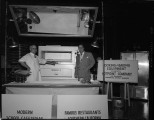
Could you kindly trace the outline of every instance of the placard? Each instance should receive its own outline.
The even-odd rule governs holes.
[[[134,83],[138,83],[138,61],[136,60],[105,60],[104,66],[105,72],[105,81],[108,82],[119,82],[126,83],[124,82]],[[103,62],[104,61],[100,60],[98,62],[98,69],[97,76],[97,80],[102,81],[103,81]]]
[[[52,107],[52,95],[31,95],[13,94],[2,94],[2,119],[51,119]]]
[[[58,95],[57,98],[57,118],[60,119],[108,119],[108,106],[107,95]]]

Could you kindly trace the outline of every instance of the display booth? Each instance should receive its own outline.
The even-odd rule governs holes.
[[[98,81],[92,81],[90,85],[89,83],[84,84],[79,81],[74,76],[77,51],[78,47],[76,46],[53,46],[47,44],[46,46],[38,46],[38,56],[49,61],[54,61],[58,64],[52,65],[40,65],[41,81],[32,81],[34,82],[21,81],[11,82],[3,85],[6,94],[2,95],[2,118],[11,119],[59,119],[64,118],[68,119],[73,118],[78,118],[91,119],[95,118],[106,119],[108,118],[108,110],[107,95],[100,95],[100,90],[102,90],[102,84]],[[98,7],[66,6],[27,5],[11,5],[13,4],[8,5],[6,1],[6,22],[7,20],[7,7],[9,7],[12,17],[14,23],[17,30],[18,36],[57,37],[93,37],[94,29],[97,16]],[[74,105],[78,106],[78,108],[73,108]],[[5,48],[7,48],[7,41],[5,44]],[[6,79],[6,70],[5,68],[5,81]],[[66,107],[70,105],[70,108]],[[18,73],[21,74],[20,70]],[[6,62],[5,65],[6,68]],[[11,109],[8,108],[11,107]]]
[[[58,63],[55,65],[40,65],[40,69],[42,80],[40,81],[25,81],[13,82],[5,84],[3,84],[3,87],[5,87],[5,91],[8,96],[10,95],[14,97],[12,98],[17,101],[22,100],[18,102],[22,104],[25,106],[24,100],[29,106],[34,103],[29,102],[27,103],[28,99],[24,99],[20,98],[18,100],[18,97],[14,98],[17,94],[17,96],[21,96],[28,95],[29,100],[32,100],[32,95],[36,96],[40,95],[43,97],[44,94],[46,96],[51,95],[52,97],[52,105],[50,105],[51,109],[51,115],[49,114],[47,115],[51,117],[42,117],[45,115],[40,114],[40,116],[37,115],[39,114],[35,114],[27,117],[34,118],[39,118],[39,117],[43,119],[55,118],[61,118],[63,117],[59,117],[59,110],[57,111],[57,99],[59,95],[82,95],[83,97],[88,95],[92,95],[92,98],[94,98],[98,95],[99,97],[100,91],[101,89],[102,91],[102,84],[98,81],[91,80],[91,84],[84,84],[77,80],[79,79],[74,78],[75,63],[77,51],[77,47],[75,46],[39,46],[39,57],[45,59],[49,61],[55,61]],[[22,118],[20,117],[26,118],[26,116],[14,115],[15,113],[7,115],[4,113],[8,112],[4,110],[7,108],[3,105],[2,116],[4,118],[14,118],[11,116],[17,116],[17,118]],[[16,113],[20,113],[19,108],[18,109]],[[33,108],[29,108],[29,109],[33,109],[33,113],[35,111]],[[47,104],[45,101],[44,103],[40,103],[43,104]],[[34,97],[35,100],[32,101],[38,101]],[[21,106],[21,110],[24,109]],[[4,99],[3,97],[3,103],[5,100]],[[70,96],[67,97],[68,100]],[[108,116],[104,117],[107,118]],[[28,108],[25,108],[27,110]],[[13,106],[12,109],[14,108]],[[101,113],[99,116],[100,117]]]

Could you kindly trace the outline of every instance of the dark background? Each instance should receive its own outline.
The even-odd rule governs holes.
[[[128,50],[132,51],[136,50],[145,51],[150,51],[151,49],[150,47],[152,43],[153,42],[151,38],[152,36],[152,32],[154,24],[154,4],[152,1],[134,0],[116,0],[118,1],[110,0],[104,0],[103,3],[103,14],[104,28],[103,26],[104,31],[105,53],[105,58],[108,59],[112,58],[113,59],[119,59],[120,57],[120,52],[122,52]],[[14,23],[9,21],[8,24],[8,33],[13,34],[13,36],[18,43],[26,44],[30,43],[34,42],[33,43],[38,45],[55,44],[69,46],[73,45],[77,45],[82,42],[85,44],[87,51],[91,51],[94,55],[103,57],[102,56],[102,47],[98,50],[92,48],[90,44],[92,43],[97,36],[101,36],[102,35],[101,24],[96,24],[96,25],[93,38],[86,38],[64,37],[22,37],[18,36]],[[101,21],[102,19],[102,7],[101,0],[46,0],[7,0],[8,1],[8,5],[11,4],[21,4],[26,5],[24,4],[37,5],[57,5],[78,6],[98,6],[99,8],[97,17],[97,21]],[[5,2],[6,0],[1,0],[1,22],[0,26],[1,30],[1,51],[0,49],[1,54],[4,54],[4,49],[5,21]],[[11,18],[10,12],[8,9],[8,18]]]

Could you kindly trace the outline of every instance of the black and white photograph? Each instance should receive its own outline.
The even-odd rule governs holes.
[[[0,75],[1,81],[1,99],[0,119],[88,119],[105,119],[148,120],[152,119],[153,93],[153,51],[154,29],[154,0],[0,0],[0,39],[1,71]]]

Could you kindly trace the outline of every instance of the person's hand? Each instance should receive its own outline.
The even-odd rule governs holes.
[[[74,77],[77,78],[78,78],[78,71],[75,67]]]
[[[53,64],[58,64],[58,62],[56,61],[52,61],[55,63]]]
[[[79,81],[82,83],[86,83],[85,79],[84,78],[80,78]]]
[[[22,70],[18,69],[20,70],[16,70],[14,73],[18,75],[29,76],[31,73],[31,71],[26,70]]]
[[[50,64],[53,65],[58,64],[58,62],[56,61],[50,61]]]
[[[25,75],[27,76],[31,75],[31,71],[29,70],[30,71],[26,70],[28,71],[24,71]]]
[[[76,78],[78,78],[78,75],[76,74],[73,76]]]
[[[32,70],[28,67],[27,70],[28,71]]]
[[[54,65],[59,63],[56,61],[47,61],[46,64]]]

